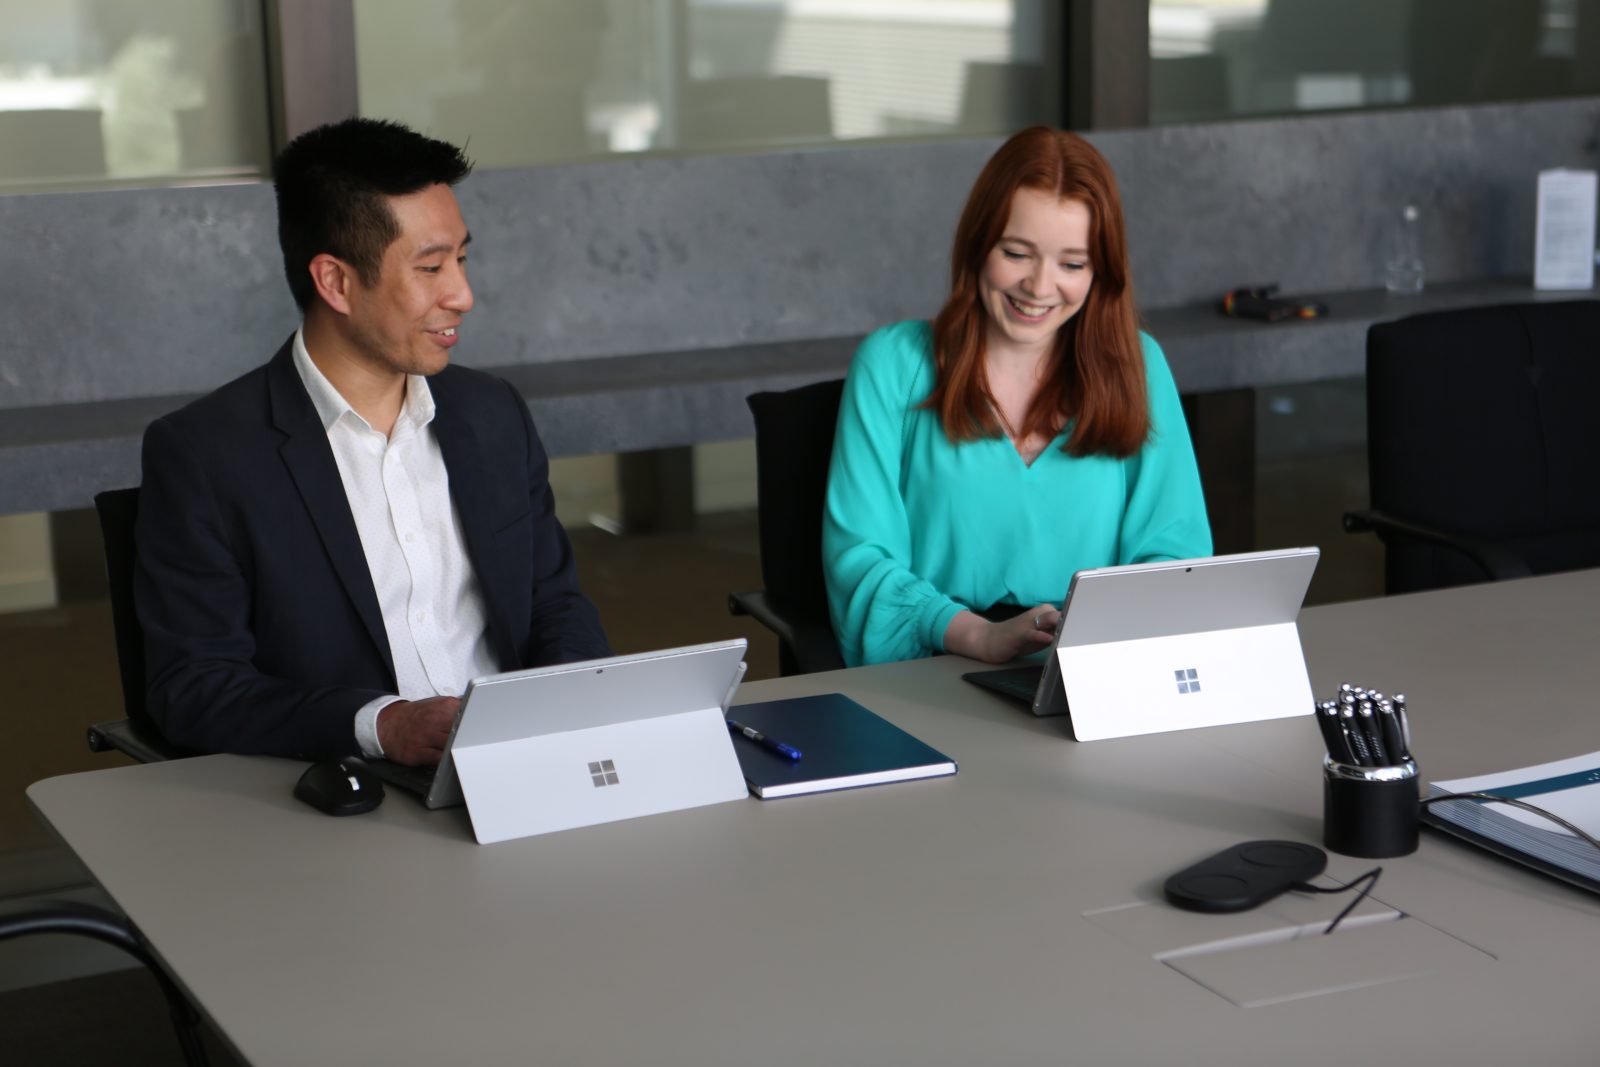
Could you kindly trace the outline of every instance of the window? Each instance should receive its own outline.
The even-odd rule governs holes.
[[[355,0],[359,93],[363,114],[398,120],[461,144],[481,166],[518,166],[648,150],[709,151],[817,144],[865,138],[993,134],[1049,119],[1058,111],[1047,99],[1042,4],[1025,0],[502,0]]]
[[[46,4],[31,0],[0,0],[0,169],[0,192],[259,175],[265,171],[269,153],[265,63],[260,5],[250,0],[59,0]]]
[[[1600,0],[1150,0],[1151,121],[1159,124],[1323,110],[1393,106],[1440,106],[1578,95],[1600,91]]]

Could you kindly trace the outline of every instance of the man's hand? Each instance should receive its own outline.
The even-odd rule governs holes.
[[[952,619],[945,633],[945,647],[947,651],[990,663],[1004,663],[1048,646],[1055,638],[1055,631],[1060,621],[1060,611],[1051,604],[1039,604],[1003,622],[992,623],[971,612],[962,612]]]
[[[438,696],[419,701],[399,701],[383,707],[378,713],[376,725],[377,736],[386,758],[392,762],[413,766],[433,766],[440,760],[460,703],[459,697]]]

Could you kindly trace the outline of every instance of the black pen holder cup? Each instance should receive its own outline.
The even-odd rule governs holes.
[[[1416,764],[1409,759],[1396,766],[1368,767],[1346,765],[1324,758],[1324,844],[1330,851],[1349,856],[1368,858],[1390,858],[1409,854],[1417,850],[1419,837],[1419,796]]]

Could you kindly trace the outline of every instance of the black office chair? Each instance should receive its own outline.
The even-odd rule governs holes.
[[[136,552],[134,532],[139,492],[137,488],[104,491],[94,497],[103,537],[111,607],[126,719],[90,725],[87,738],[90,751],[120,751],[140,762],[154,762],[193,755],[190,751],[171,744],[163,736],[146,708],[144,646],[143,634],[134,605],[134,576]]]
[[[33,934],[68,934],[88,937],[116,947],[131,955],[154,976],[166,1000],[185,1063],[192,1067],[206,1067],[208,1060],[199,1032],[199,1015],[170,977],[164,973],[153,957],[142,936],[126,919],[103,909],[89,905],[69,902],[53,902],[18,913],[0,914],[0,941]]]
[[[1374,530],[1385,545],[1385,589],[1390,594],[1600,566],[1600,421],[1594,410],[1600,391],[1600,301],[1573,301],[1502,306],[1423,314],[1370,327],[1367,344],[1367,412],[1371,509],[1345,515],[1347,531]]]
[[[821,526],[828,471],[844,380],[835,379],[783,392],[756,393],[746,398],[755,420],[758,488],[758,529],[764,591],[730,594],[730,613],[753,617],[779,636],[779,671],[784,676],[837,669],[845,666],[829,617],[821,561]]]

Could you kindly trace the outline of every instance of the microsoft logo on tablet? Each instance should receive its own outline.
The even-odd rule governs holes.
[[[619,784],[619,777],[616,772],[613,759],[594,762],[589,762],[587,766],[594,788],[600,788]]]
[[[1187,669],[1176,669],[1174,673],[1179,693],[1186,694],[1200,691],[1200,683],[1198,679],[1198,673],[1196,669],[1191,668]]]

